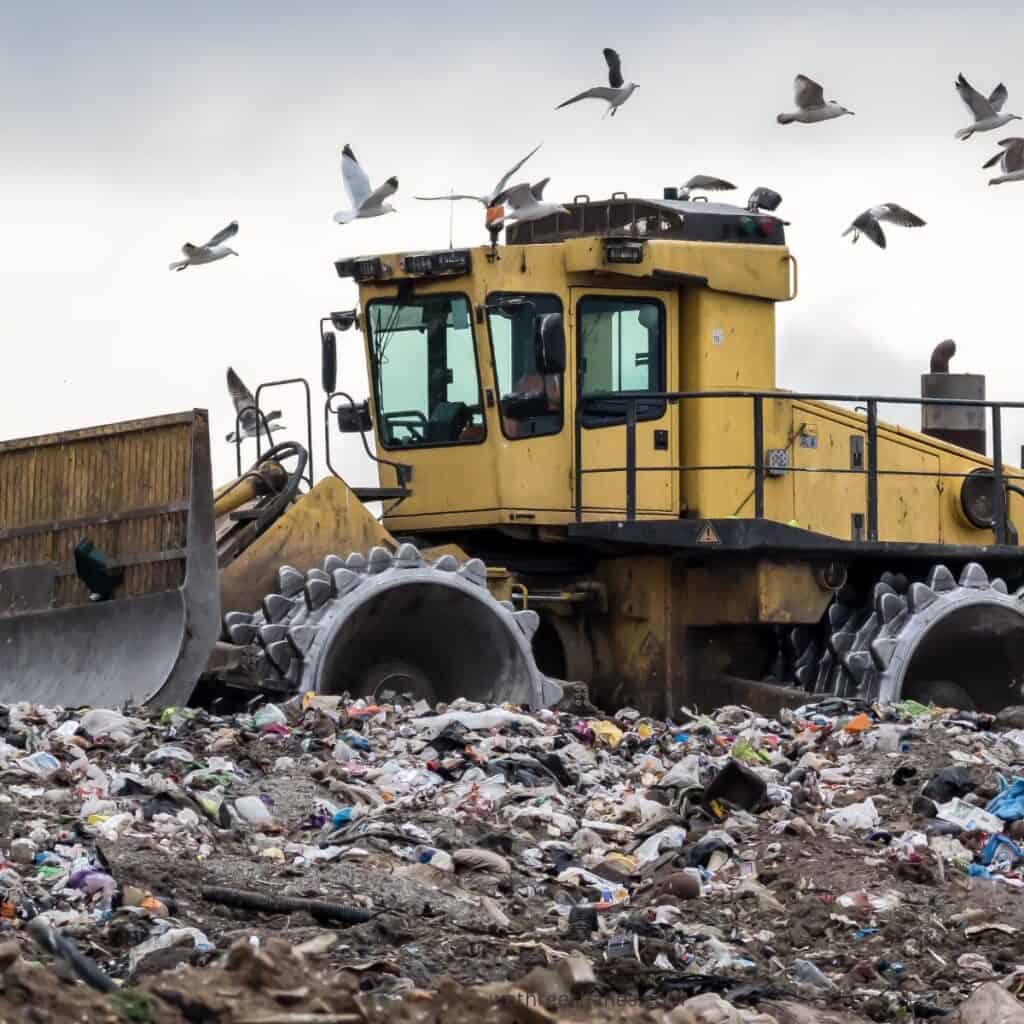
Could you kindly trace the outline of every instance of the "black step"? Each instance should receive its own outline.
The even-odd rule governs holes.
[[[361,501],[366,502],[405,498],[413,494],[410,489],[402,487],[351,487],[353,494]]]

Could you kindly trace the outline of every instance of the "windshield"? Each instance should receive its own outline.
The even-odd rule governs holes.
[[[405,447],[480,442],[485,435],[477,361],[468,299],[463,296],[428,296],[403,300],[375,300],[368,304],[369,338],[381,440],[386,447]]]

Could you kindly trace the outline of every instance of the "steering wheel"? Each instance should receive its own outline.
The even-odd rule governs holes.
[[[409,440],[416,442],[421,442],[425,440],[428,427],[428,422],[424,414],[418,410],[401,410],[384,413],[383,419],[387,429],[388,436],[395,442],[395,428],[401,428],[407,430],[410,436]]]

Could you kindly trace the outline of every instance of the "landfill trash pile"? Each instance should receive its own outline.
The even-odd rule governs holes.
[[[612,715],[409,701],[382,705],[310,695],[224,717],[199,709],[54,709],[18,703],[0,711],[0,1019],[303,1024],[384,1019],[526,1021],[606,1019],[764,1024],[930,1019],[1024,1021],[1024,781],[1024,707],[991,715],[928,708],[910,701],[885,709],[833,698],[767,719],[739,706],[657,722],[625,708]]]

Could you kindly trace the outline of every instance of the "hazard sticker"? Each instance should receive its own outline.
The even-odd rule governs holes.
[[[720,537],[711,522],[706,521],[702,526],[696,538],[696,543],[706,545],[722,543]]]

